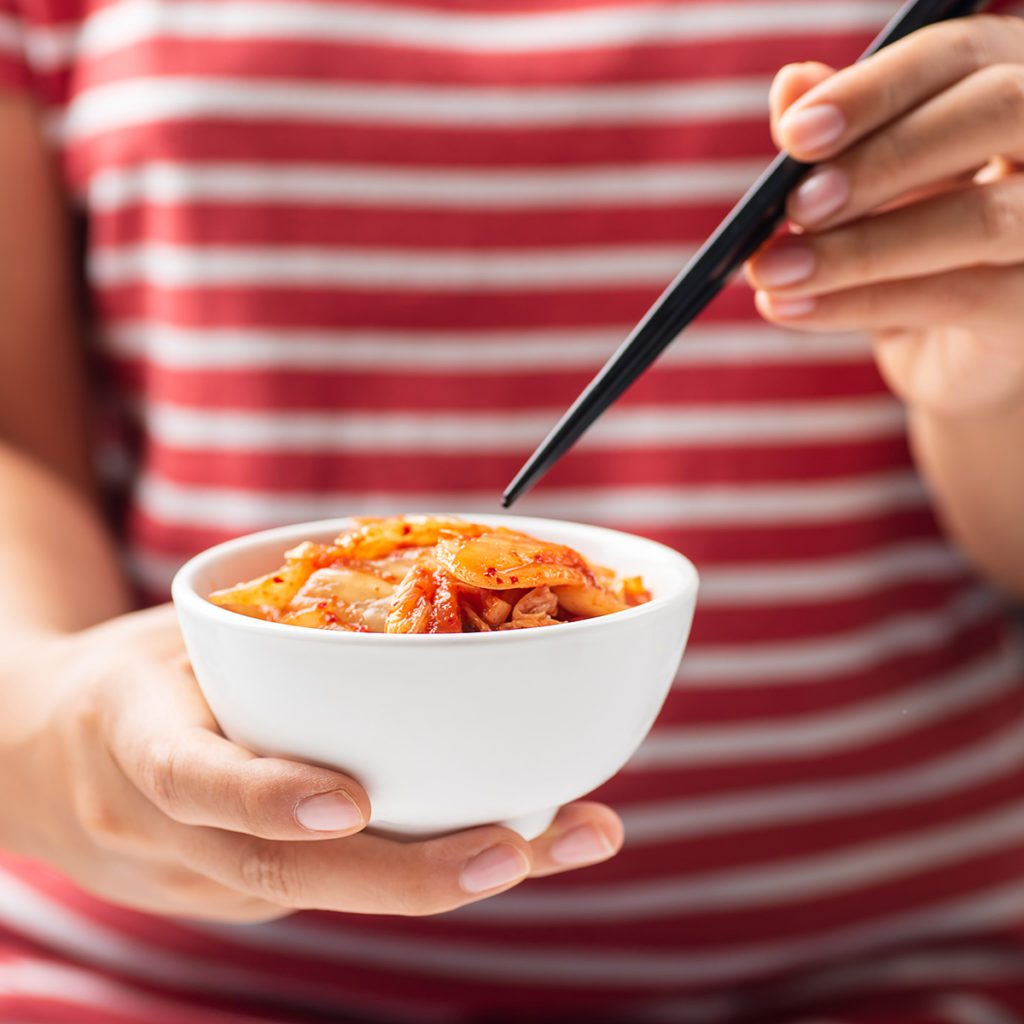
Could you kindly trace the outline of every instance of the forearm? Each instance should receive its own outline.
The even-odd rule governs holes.
[[[32,850],[47,819],[38,810],[53,796],[40,789],[61,767],[40,739],[51,708],[66,684],[73,685],[73,676],[62,656],[66,635],[124,611],[128,606],[127,590],[119,572],[115,551],[98,512],[83,493],[34,460],[0,444],[0,704],[0,847],[23,852]],[[47,770],[37,770],[39,758],[50,762]]]
[[[37,462],[0,443],[0,581],[0,642],[10,642],[42,632],[71,632],[127,611],[129,607],[129,593],[120,570],[114,545],[97,509],[81,491],[66,483]]]
[[[99,514],[80,489],[62,481],[54,472],[0,442],[0,734],[0,847],[29,856],[55,839],[46,835],[55,822],[40,809],[53,804],[52,779],[65,777],[61,758],[43,739],[52,710],[68,686],[75,686],[76,654],[66,659],[64,649],[72,632],[121,613],[128,605],[127,590],[120,575],[113,546]]]
[[[911,441],[920,466],[934,494],[940,516],[954,540],[987,578],[1014,597],[1024,597],[1024,400],[989,414],[944,418],[912,410],[910,417]]]
[[[42,131],[38,109],[24,98],[0,94],[0,309],[0,607],[0,654],[42,632],[71,632],[124,611],[129,603],[113,546],[96,505],[89,451],[87,384],[77,315],[74,257],[64,199]]]

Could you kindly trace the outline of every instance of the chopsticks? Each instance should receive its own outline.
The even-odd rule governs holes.
[[[503,494],[502,503],[506,509],[541,479],[613,402],[618,399],[676,337],[720,292],[734,271],[768,239],[783,216],[786,197],[811,167],[780,152],[615,352],[521,468]],[[879,50],[932,23],[966,15],[985,6],[985,0],[912,0],[904,5],[860,57],[862,61]]]

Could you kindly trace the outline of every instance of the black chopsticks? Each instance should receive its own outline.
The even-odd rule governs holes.
[[[719,293],[735,270],[770,236],[783,216],[786,197],[811,167],[780,152],[629,335],[525,463],[503,494],[502,503],[506,508],[530,489],[705,307]],[[972,13],[984,6],[985,0],[909,0],[858,59],[864,59],[926,25]]]

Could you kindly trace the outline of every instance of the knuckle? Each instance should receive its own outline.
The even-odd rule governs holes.
[[[835,163],[846,173],[851,194],[857,203],[858,209],[875,207],[881,192],[900,188],[906,179],[908,167],[912,164],[914,140],[907,137],[907,133],[896,128],[891,128],[878,132]]]
[[[1024,43],[1024,21],[1019,14],[1005,14],[1001,13],[987,16],[1001,35],[1015,39],[1018,44]]]
[[[292,907],[298,905],[298,886],[295,871],[287,848],[284,844],[265,841],[254,841],[242,844],[239,858],[238,871],[244,889],[258,898],[279,905]]]
[[[95,691],[83,689],[66,706],[66,711],[58,724],[64,755],[60,768],[67,790],[71,811],[79,829],[95,847],[108,852],[132,852],[152,848],[152,841],[124,806],[122,787],[126,784],[118,772],[103,735],[104,704]]]
[[[258,786],[244,785],[232,786],[230,800],[235,806],[240,826],[250,833],[259,834],[266,830],[267,820],[264,805],[264,794]]]
[[[992,18],[978,15],[963,18],[945,26],[934,26],[933,31],[944,29],[954,33],[954,42],[960,50],[966,67],[970,70],[980,70],[992,64],[993,54],[991,36]]]
[[[997,187],[990,187],[977,191],[976,214],[982,235],[985,241],[996,243],[1019,239],[1024,233],[1024,211],[1018,195],[1008,190]]]
[[[134,833],[126,816],[122,814],[115,801],[97,785],[78,785],[73,797],[73,806],[79,825],[94,845],[110,852],[122,851],[133,845]]]
[[[436,841],[429,841],[422,846],[405,850],[398,860],[383,865],[370,876],[374,892],[374,902],[383,912],[404,917],[427,917],[454,909],[471,898],[467,896],[461,901],[447,882],[449,871]]]
[[[940,288],[926,290],[922,299],[928,303],[932,321],[942,323],[952,326],[957,325],[964,311],[976,308],[979,298],[973,275],[967,273],[943,274]]]
[[[225,894],[225,890],[207,877],[188,870],[176,869],[168,869],[160,880],[160,884],[166,896],[175,902],[184,906],[207,906],[214,902],[220,902],[220,898]],[[234,894],[227,893],[233,902]]]
[[[104,730],[104,704],[98,691],[91,687],[82,687],[73,693],[66,706],[66,713],[61,716],[59,727],[62,739],[75,751],[96,749],[97,744],[101,743]]]
[[[233,807],[241,827],[252,834],[261,834],[271,828],[273,822],[283,817],[283,809],[292,806],[295,802],[293,791],[295,787],[274,762],[267,759],[254,759],[243,766],[242,771],[230,773],[223,781],[222,800],[225,806]]]
[[[142,762],[139,766],[140,777],[144,788],[153,800],[168,816],[184,823],[193,823],[187,820],[182,796],[181,775],[182,753],[179,741],[171,738],[160,742],[151,744],[146,748]]]
[[[882,322],[888,311],[888,291],[884,286],[876,285],[862,288],[857,290],[854,306],[858,307],[854,312],[867,324],[876,325]]]
[[[895,76],[884,76],[877,81],[876,86],[878,91],[876,103],[879,110],[883,112],[886,120],[890,119],[903,107],[902,90],[900,84]]]
[[[1000,118],[1011,125],[1018,126],[1024,113],[1024,65],[1006,64],[992,65],[985,73],[989,80],[994,111]]]
[[[389,907],[389,912],[400,916],[411,917],[426,917],[452,910],[457,904],[450,899],[443,899],[433,886],[415,878],[409,880],[409,884],[390,889],[383,900]]]
[[[874,281],[882,275],[883,254],[880,247],[872,238],[869,232],[864,232],[851,230],[852,237],[841,245],[837,245],[835,254],[830,256],[830,260],[837,266],[844,265],[849,268],[847,276],[854,283]]]
[[[201,874],[181,869],[168,869],[159,876],[158,882],[163,899],[171,912],[185,914],[194,919],[234,923],[254,923],[270,921],[294,912],[290,910],[233,890]]]
[[[906,133],[894,130],[880,132],[868,147],[873,151],[869,158],[868,168],[873,166],[876,180],[887,180],[901,182],[905,179],[907,168],[911,165],[913,157],[911,140],[905,137]],[[868,178],[868,174],[861,174],[860,178]]]

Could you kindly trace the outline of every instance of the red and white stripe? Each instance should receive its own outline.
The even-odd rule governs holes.
[[[0,84],[37,91],[70,194],[89,217],[87,267],[109,391],[103,395],[100,461],[126,499],[125,540],[138,584],[155,601],[182,560],[209,543],[279,522],[394,511],[488,512],[519,463],[772,155],[765,119],[770,75],[787,60],[850,61],[893,9],[883,0],[144,0],[0,0]],[[704,586],[689,652],[656,729],[631,763],[600,794],[623,812],[629,841],[621,857],[590,871],[551,878],[434,921],[303,915],[262,927],[227,927],[158,919],[101,902],[39,866],[0,861],[0,1016],[12,1021],[297,1021],[313,1015],[397,1021],[625,1019],[723,1024],[750,1010],[846,1024],[886,1024],[898,1004],[903,1024],[1002,1024],[1023,1015],[1024,699],[1019,638],[1008,627],[1005,608],[942,538],[906,446],[904,414],[882,385],[862,335],[806,337],[759,323],[744,285],[735,282],[526,502],[523,512],[607,523],[675,544],[698,562]]]

